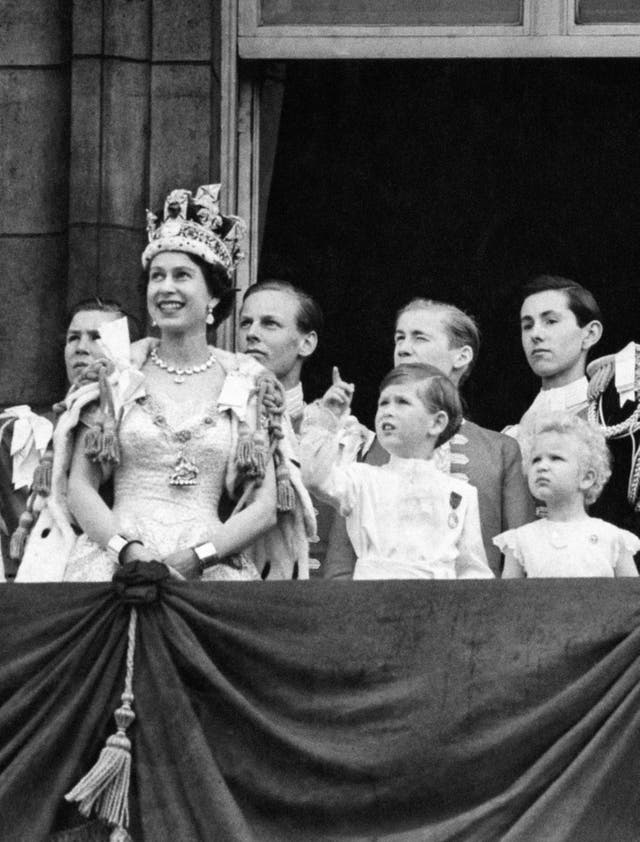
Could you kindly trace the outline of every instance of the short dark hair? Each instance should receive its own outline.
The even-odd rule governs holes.
[[[406,312],[421,309],[437,311],[443,316],[443,324],[448,337],[450,348],[460,348],[466,345],[471,347],[473,354],[472,360],[461,375],[459,381],[461,385],[468,378],[476,362],[479,353],[481,338],[480,330],[474,318],[456,306],[451,304],[416,296],[398,311],[395,320],[396,327],[400,316]]]
[[[404,384],[408,383],[417,384],[417,393],[428,411],[435,412],[444,411],[448,417],[448,424],[437,440],[436,447],[448,441],[459,429],[463,418],[462,406],[458,390],[452,381],[435,366],[419,363],[405,363],[397,366],[384,377],[379,388],[380,393],[391,384]]]
[[[295,285],[287,281],[276,279],[266,279],[250,286],[243,295],[243,303],[252,295],[267,290],[283,292],[291,295],[296,298],[298,306],[296,317],[296,327],[302,333],[315,332],[319,338],[323,327],[323,315],[321,309],[313,297]]]
[[[82,299],[72,306],[67,315],[66,325],[68,326],[76,314],[82,312],[111,312],[116,313],[127,319],[131,341],[135,341],[140,338],[141,334],[140,322],[137,318],[126,311],[119,301],[98,296]]]
[[[525,299],[535,294],[548,291],[557,291],[565,294],[568,307],[575,316],[579,326],[583,327],[593,320],[602,321],[602,315],[599,307],[592,293],[580,284],[576,282],[561,276],[541,275],[530,280],[522,287],[520,304],[524,303]]]

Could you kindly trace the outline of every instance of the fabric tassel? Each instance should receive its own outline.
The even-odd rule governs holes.
[[[295,495],[287,465],[281,455],[276,470],[277,512],[289,512],[295,510]]]
[[[9,553],[12,560],[16,562],[20,562],[23,556],[27,541],[35,519],[31,511],[27,509],[20,516],[19,521],[19,525],[11,536],[10,541]]]
[[[126,731],[136,717],[131,705],[134,699],[132,689],[137,613],[136,607],[132,607],[129,621],[125,689],[121,696],[122,705],[114,713],[118,731],[108,738],[95,765],[65,796],[65,800],[78,802],[78,810],[88,818],[93,810],[98,817],[115,826],[111,836],[111,840],[126,840],[128,835],[125,829],[129,822],[128,798],[131,770],[131,743]]]
[[[264,431],[259,429],[252,433],[246,422],[241,422],[239,426],[239,439],[236,457],[236,464],[239,471],[249,478],[256,479],[262,479],[265,474],[268,457],[268,440]]]
[[[97,420],[87,432],[85,438],[85,454],[94,462],[114,464],[119,464],[120,456],[118,436],[119,419],[116,419],[112,393],[107,377],[106,370],[102,368],[99,374],[100,400],[100,420]]]
[[[107,462],[118,465],[120,461],[120,454],[116,420],[112,415],[107,415],[104,420],[102,434],[102,445],[100,459],[101,462]]]
[[[258,479],[262,479],[265,475],[269,451],[268,438],[264,431],[260,429],[255,432],[252,437],[253,445],[253,460],[251,476]]]
[[[285,397],[282,385],[271,375],[265,375],[260,379],[258,388],[259,404],[258,408],[260,415],[266,417],[268,428],[268,439],[265,438],[264,448],[265,458],[268,452],[267,448],[269,440],[276,460],[276,474],[277,508],[278,512],[289,512],[295,510],[295,496],[286,462],[282,454],[278,449],[278,442],[283,439],[282,418],[285,408]]]
[[[118,732],[108,738],[96,764],[66,796],[66,800],[79,802],[79,811],[88,818],[93,808],[98,816],[112,824],[121,825],[128,821],[128,791],[130,779],[131,759],[131,743],[125,732],[126,727],[132,722],[135,716],[126,703],[114,713],[118,727]]]
[[[103,434],[103,427],[102,422],[96,421],[87,431],[84,440],[85,455],[93,461],[98,461],[100,453],[102,452]]]
[[[236,455],[236,464],[240,472],[245,473],[251,470],[254,460],[254,443],[250,427],[245,421],[240,421],[238,429],[238,443]]]
[[[34,472],[32,490],[37,494],[48,496],[51,490],[53,455],[52,450],[47,450],[41,459]]]

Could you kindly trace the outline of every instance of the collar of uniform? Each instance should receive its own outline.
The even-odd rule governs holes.
[[[537,415],[542,413],[563,411],[576,412],[583,408],[588,402],[587,394],[588,384],[587,377],[583,377],[564,386],[543,390],[539,392],[526,414],[531,413]]]

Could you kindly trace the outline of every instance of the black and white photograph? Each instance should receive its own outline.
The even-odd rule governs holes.
[[[0,0],[1,267],[0,350],[0,842],[638,842],[640,838],[640,99],[640,0]]]

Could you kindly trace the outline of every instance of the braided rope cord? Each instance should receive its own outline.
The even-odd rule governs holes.
[[[631,415],[626,419],[615,425],[607,426],[604,420],[600,395],[600,397],[590,401],[588,409],[588,418],[589,422],[599,427],[602,431],[607,439],[616,438],[620,438],[626,435],[631,435],[640,428],[640,404],[638,404]]]
[[[634,434],[640,427],[640,403],[638,403],[629,417],[614,425],[609,425],[605,423],[602,401],[603,393],[613,379],[615,371],[615,364],[611,359],[599,367],[593,374],[589,383],[588,394],[589,399],[588,412],[588,421],[601,429],[606,439],[620,439],[628,436],[631,440],[631,454],[629,478],[627,488],[627,499],[629,503],[636,511],[640,510],[640,502],[637,497],[640,489],[640,450],[635,442]],[[640,382],[640,355],[636,354],[636,383]]]
[[[125,688],[122,697],[123,702],[125,693],[132,703],[134,698],[133,693],[133,676],[135,649],[135,643],[137,624],[137,609],[133,605],[129,620],[128,633],[126,663]]]

